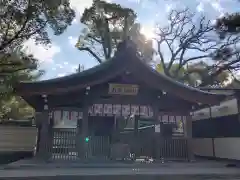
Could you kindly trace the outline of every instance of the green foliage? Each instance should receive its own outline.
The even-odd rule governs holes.
[[[219,49],[217,54],[214,57],[214,59],[223,59],[223,60],[226,65],[221,69],[225,68],[225,70],[228,70],[232,77],[233,81],[227,86],[235,88],[239,88],[239,78],[235,76],[235,72],[239,70],[240,64],[240,50],[238,45],[240,41],[238,41],[233,46],[225,48]],[[240,26],[240,12],[235,12],[237,13],[227,14],[221,18],[217,19],[215,26],[216,31],[219,35],[221,40],[225,40],[232,36],[238,38],[239,40]]]
[[[217,66],[216,69],[212,67],[213,66],[208,64],[208,63],[200,61],[200,62],[193,64],[189,65],[186,71],[186,76],[185,74],[186,79],[189,83],[190,84],[196,86],[225,86],[226,82],[229,80],[229,76],[230,76],[228,72],[223,70],[221,71],[216,75],[212,75],[212,73],[214,73],[218,70]]]
[[[40,70],[36,70],[37,64],[36,60],[31,57],[32,56],[28,57],[23,56],[22,58],[22,53],[16,53],[11,56],[8,57],[6,62],[7,66],[6,67],[4,63],[3,65],[4,60],[0,60],[0,118],[25,119],[23,118],[28,117],[29,117],[33,116],[34,112],[34,110],[21,98],[15,95],[13,91],[13,85],[21,81],[32,81],[36,80],[43,75],[44,71]],[[23,58],[29,58],[30,60],[34,60],[35,64],[33,68],[25,68],[28,66],[23,66],[22,62],[29,62]],[[14,63],[18,66],[10,65],[8,64],[10,63]]]
[[[171,67],[169,72],[171,76],[174,76],[175,71],[179,68],[179,65],[177,64],[173,64]],[[163,73],[164,75],[164,69],[162,63],[158,63],[160,64],[157,64],[156,69],[159,73]],[[178,75],[176,76],[181,77],[185,74],[186,70],[184,67],[180,67],[180,70],[178,71]]]
[[[219,33],[221,38],[224,38],[226,34],[226,33],[230,33],[235,34],[240,32],[240,13],[236,12],[238,13],[229,14],[223,17],[224,18],[217,19],[216,26],[216,28]]]
[[[122,7],[121,5],[113,3],[108,3],[104,1],[94,0],[92,5],[90,8],[86,8],[81,18],[81,22],[86,26],[81,33],[79,37],[79,40],[76,46],[80,51],[86,51],[89,53],[100,63],[111,58],[113,55],[119,42],[120,42],[127,37],[129,37],[138,44],[139,52],[148,59],[152,59],[153,52],[152,43],[151,41],[147,41],[145,37],[140,34],[140,25],[135,22],[137,17],[135,12],[131,9]]]
[[[63,33],[66,28],[70,25],[75,16],[74,12],[70,7],[69,0],[63,0],[65,1],[57,0],[52,1],[46,0],[16,0],[12,1],[6,0],[2,0],[0,3],[1,10],[0,15],[0,118],[23,118],[26,116],[33,115],[33,109],[31,108],[19,97],[14,96],[13,89],[14,84],[21,81],[33,81],[39,78],[44,72],[40,70],[37,70],[38,66],[38,61],[31,55],[26,55],[22,48],[24,42],[31,38],[38,44],[48,44],[51,42],[49,38],[49,30],[52,30],[54,35],[59,35]]]
[[[233,81],[227,85],[227,88],[240,89],[240,81],[237,79],[233,79]]]
[[[212,76],[208,73],[211,73],[212,67],[210,66],[206,63],[202,61],[200,61],[187,66],[181,67],[177,74],[175,73],[179,66],[178,64],[173,64],[169,72],[170,76],[178,81],[191,86],[196,87],[201,86],[201,84],[205,84],[213,86],[224,86],[225,84],[229,79],[230,74],[226,71],[222,71],[216,76]],[[160,73],[166,74],[164,72],[163,66],[161,63],[156,65],[156,70]]]
[[[0,105],[0,118],[3,119],[26,119],[34,116],[34,109],[29,106],[23,99],[17,96],[9,96],[11,97],[6,97],[2,99],[1,98]]]
[[[0,3],[1,10],[0,15],[0,52],[9,53],[16,48],[19,48],[27,39],[32,38],[36,40],[36,43],[42,43],[46,44],[50,43],[50,41],[47,30],[47,27],[50,27],[53,31],[55,35],[60,35],[71,23],[75,15],[74,11],[70,7],[68,0],[64,1],[56,0],[52,1],[44,0],[16,0],[12,1],[6,0],[2,0]]]

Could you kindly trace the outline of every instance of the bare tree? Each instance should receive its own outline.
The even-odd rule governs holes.
[[[218,35],[215,33],[213,23],[205,18],[204,16],[198,17],[187,9],[185,9],[180,11],[176,10],[171,11],[168,17],[169,24],[165,27],[157,27],[157,36],[155,39],[157,43],[157,53],[160,59],[163,72],[168,76],[176,79],[180,81],[184,81],[195,72],[201,77],[199,86],[213,85],[216,81],[216,79],[220,74],[229,70],[238,68],[239,64],[238,52],[237,44],[239,41],[239,37],[235,36],[229,36],[224,40],[219,39]],[[184,73],[182,73],[182,69],[184,69]]]

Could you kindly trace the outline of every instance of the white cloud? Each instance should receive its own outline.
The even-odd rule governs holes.
[[[72,65],[70,69],[71,69],[71,72],[76,72],[76,70],[77,70],[79,65]]]
[[[144,0],[127,0],[130,2],[136,3],[140,3]]]
[[[53,44],[46,46],[39,44],[40,45],[36,45],[33,39],[30,39],[24,43],[24,50],[25,50],[27,54],[31,54],[41,62],[52,62],[54,56],[61,51],[60,47],[53,43]]]
[[[67,75],[64,73],[60,73],[56,75],[58,76],[56,77],[62,77]]]
[[[56,68],[64,69],[63,68],[65,67],[61,64],[55,64]]]
[[[204,10],[204,4],[201,2],[200,2],[196,9],[197,9],[198,12],[203,12]]]
[[[72,24],[77,24],[78,22],[78,21],[75,17],[72,22]]]
[[[89,8],[92,4],[93,0],[70,0],[70,4],[71,8],[73,8],[76,12],[77,14],[76,17],[77,15],[76,19],[78,19],[82,14],[85,8]],[[107,2],[111,2],[111,0],[104,0]],[[72,22],[74,23],[76,22],[77,24],[77,21]]]
[[[92,0],[70,0],[70,2],[71,8],[72,8],[76,11],[77,15],[77,17],[81,16],[85,8],[87,8],[91,6],[92,4]]]
[[[70,36],[69,35],[68,40],[70,44],[70,45],[74,47],[76,44],[78,40],[78,37],[74,37]]]
[[[205,5],[209,5],[212,6],[213,9],[220,13],[223,13],[224,11],[224,9],[221,4],[221,0],[198,0],[200,3],[204,5],[205,3]]]
[[[173,4],[166,4],[165,7],[165,9],[167,13],[171,11],[174,7],[173,8]]]
[[[215,0],[216,1],[211,2],[212,7],[217,11],[220,13],[223,13],[224,10],[219,1]]]

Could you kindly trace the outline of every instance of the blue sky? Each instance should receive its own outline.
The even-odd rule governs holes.
[[[88,7],[92,4],[92,0],[70,0],[72,8],[77,12],[77,16],[73,23],[62,35],[56,36],[50,35],[53,44],[49,47],[45,47],[41,45],[35,45],[33,41],[29,40],[26,44],[29,50],[29,53],[31,53],[40,60],[40,68],[45,70],[46,74],[41,78],[48,79],[63,76],[75,72],[79,64],[83,65],[85,69],[90,68],[98,64],[96,60],[91,57],[88,53],[79,51],[74,47],[77,40],[83,27],[79,21],[81,14],[86,6]],[[169,11],[174,8],[188,7],[193,11],[197,13],[204,13],[210,20],[214,20],[217,17],[221,16],[225,13],[230,12],[235,12],[240,11],[240,3],[235,0],[111,0],[111,1],[133,9],[138,15],[138,20],[142,25],[144,32],[147,36],[152,35],[152,30],[155,24],[155,23],[164,24],[166,23],[166,16]]]

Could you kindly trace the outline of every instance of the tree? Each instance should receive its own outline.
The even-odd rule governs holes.
[[[29,70],[23,70],[19,71],[9,74],[6,76],[2,76],[0,80],[1,80],[0,87],[0,118],[9,119],[7,118],[18,119],[23,119],[27,117],[30,117],[34,115],[34,109],[29,106],[21,97],[15,95],[13,91],[12,85],[18,82],[23,81],[34,81],[38,79],[43,75],[44,71],[39,70],[39,71],[35,70],[31,70],[27,69]]]
[[[180,69],[177,77],[174,77],[176,79],[181,79],[181,82],[188,85],[195,87],[198,87],[202,80],[202,77],[205,75],[209,65],[202,61],[201,61],[190,65],[183,67]],[[215,78],[213,85],[224,86],[229,77],[229,73],[225,72],[222,72],[220,75]],[[173,64],[169,72],[171,76],[172,77],[173,77],[175,72],[178,67],[179,69],[179,65],[177,64]],[[160,62],[158,65],[157,63],[156,69],[158,72],[164,74],[164,71],[163,66]],[[186,77],[186,74],[190,74],[188,75]]]
[[[33,108],[28,105],[21,97],[17,96],[11,96],[11,97],[3,99],[1,99],[0,104],[1,105],[0,110],[0,118],[3,119],[17,119],[15,120],[22,119],[26,119],[30,117],[34,117],[34,112],[35,112]]]
[[[227,39],[225,38],[229,35],[239,36],[240,30],[240,13],[238,12],[231,14],[226,14],[224,17],[217,19],[215,26],[216,30],[219,35],[221,39]],[[233,81],[229,86],[231,87],[235,87],[239,88],[240,86],[240,82],[239,78],[235,76],[235,71],[239,69],[239,65],[240,59],[239,53],[235,53],[237,54],[234,56],[230,56],[229,59],[231,58],[234,63],[235,68],[233,69],[229,69],[229,71],[232,77]],[[228,51],[235,51],[233,50],[239,47],[234,47],[235,48],[230,48],[225,50],[226,51],[219,55],[225,56],[227,52],[228,55],[229,54]]]
[[[155,40],[157,43],[157,52],[164,74],[181,82],[186,82],[186,79],[190,79],[193,74],[198,77],[198,81],[197,86],[219,85],[219,79],[220,75],[224,73],[225,79],[221,79],[224,81],[228,79],[227,70],[236,68],[236,62],[229,57],[238,55],[238,51],[236,48],[233,52],[231,49],[239,42],[239,37],[233,36],[228,36],[228,38],[224,40],[220,40],[214,30],[214,28],[210,21],[207,21],[205,17],[203,16],[196,20],[197,17],[187,9],[182,10],[172,10],[168,17],[169,24],[165,27],[158,26]],[[225,56],[221,56],[224,52]]]
[[[4,66],[0,68],[0,118],[6,118],[19,119],[31,116],[33,116],[34,111],[21,97],[15,96],[15,94],[13,91],[13,84],[17,83],[21,81],[33,81],[39,79],[44,72],[45,71],[33,69],[26,69],[26,67],[21,65],[20,67],[20,64],[17,70],[16,67],[8,66]],[[10,55],[7,59],[11,62],[22,62],[22,61],[26,62],[23,58],[25,57],[23,52],[19,51],[20,52],[14,52],[11,57]],[[35,63],[34,67],[37,67],[37,60],[30,56],[29,57],[28,59],[32,59]],[[0,61],[0,66],[2,62],[4,61]]]
[[[33,113],[33,109],[31,109],[23,99],[14,95],[12,85],[20,81],[32,81],[38,79],[44,72],[37,70],[38,66],[38,61],[31,55],[27,55],[24,50],[23,47],[24,42],[31,38],[38,44],[42,44],[46,45],[51,43],[49,36],[49,30],[53,30],[54,35],[59,35],[63,33],[66,28],[70,25],[75,16],[74,12],[70,7],[69,0],[61,1],[33,0],[16,0],[12,1],[6,0],[1,0],[0,5],[1,9],[0,14],[0,117],[10,117],[15,118]]]
[[[237,13],[230,14],[226,14],[224,17],[217,19],[215,26],[216,29],[222,39],[225,38],[226,34],[238,34],[240,31],[240,13],[237,12]]]
[[[146,59],[151,60],[153,54],[152,41],[145,38],[140,32],[140,25],[135,22],[137,17],[135,13],[132,9],[122,7],[118,4],[112,3],[108,3],[104,1],[94,0],[92,5],[90,8],[86,8],[81,18],[81,22],[86,26],[80,35],[79,40],[76,46],[80,51],[86,51],[92,56],[100,63],[104,62],[103,61],[111,59],[114,53],[119,42],[121,42],[124,38],[129,37],[138,44],[138,48],[141,55]]]
[[[75,15],[74,11],[70,7],[68,0],[62,1],[33,0],[16,0],[12,1],[6,0],[2,0],[0,3],[1,10],[0,15],[0,61],[1,59],[0,68],[9,68],[10,66],[11,72],[18,71],[18,67],[21,66],[20,69],[27,68],[25,69],[32,68],[35,63],[29,63],[33,60],[31,55],[30,57],[26,55],[22,54],[22,61],[15,62],[11,62],[8,58],[12,56],[15,52],[19,51],[24,42],[30,38],[34,39],[36,43],[49,44],[50,42],[49,35],[47,30],[52,29],[55,35],[59,35],[63,33],[66,28],[70,25]]]
[[[31,0],[17,0],[13,1],[5,0],[1,0],[0,5],[1,9],[0,14],[0,117],[12,117],[14,118],[28,114],[34,111],[19,97],[14,96],[12,85],[19,81],[26,80],[30,81],[38,79],[43,73],[43,71],[38,71],[38,61],[31,55],[27,55],[24,50],[23,47],[24,42],[31,38],[38,44],[50,44],[51,42],[49,38],[49,30],[53,30],[54,35],[59,35],[63,33],[66,28],[70,25],[75,16],[74,12],[70,7],[69,0],[61,1]]]

